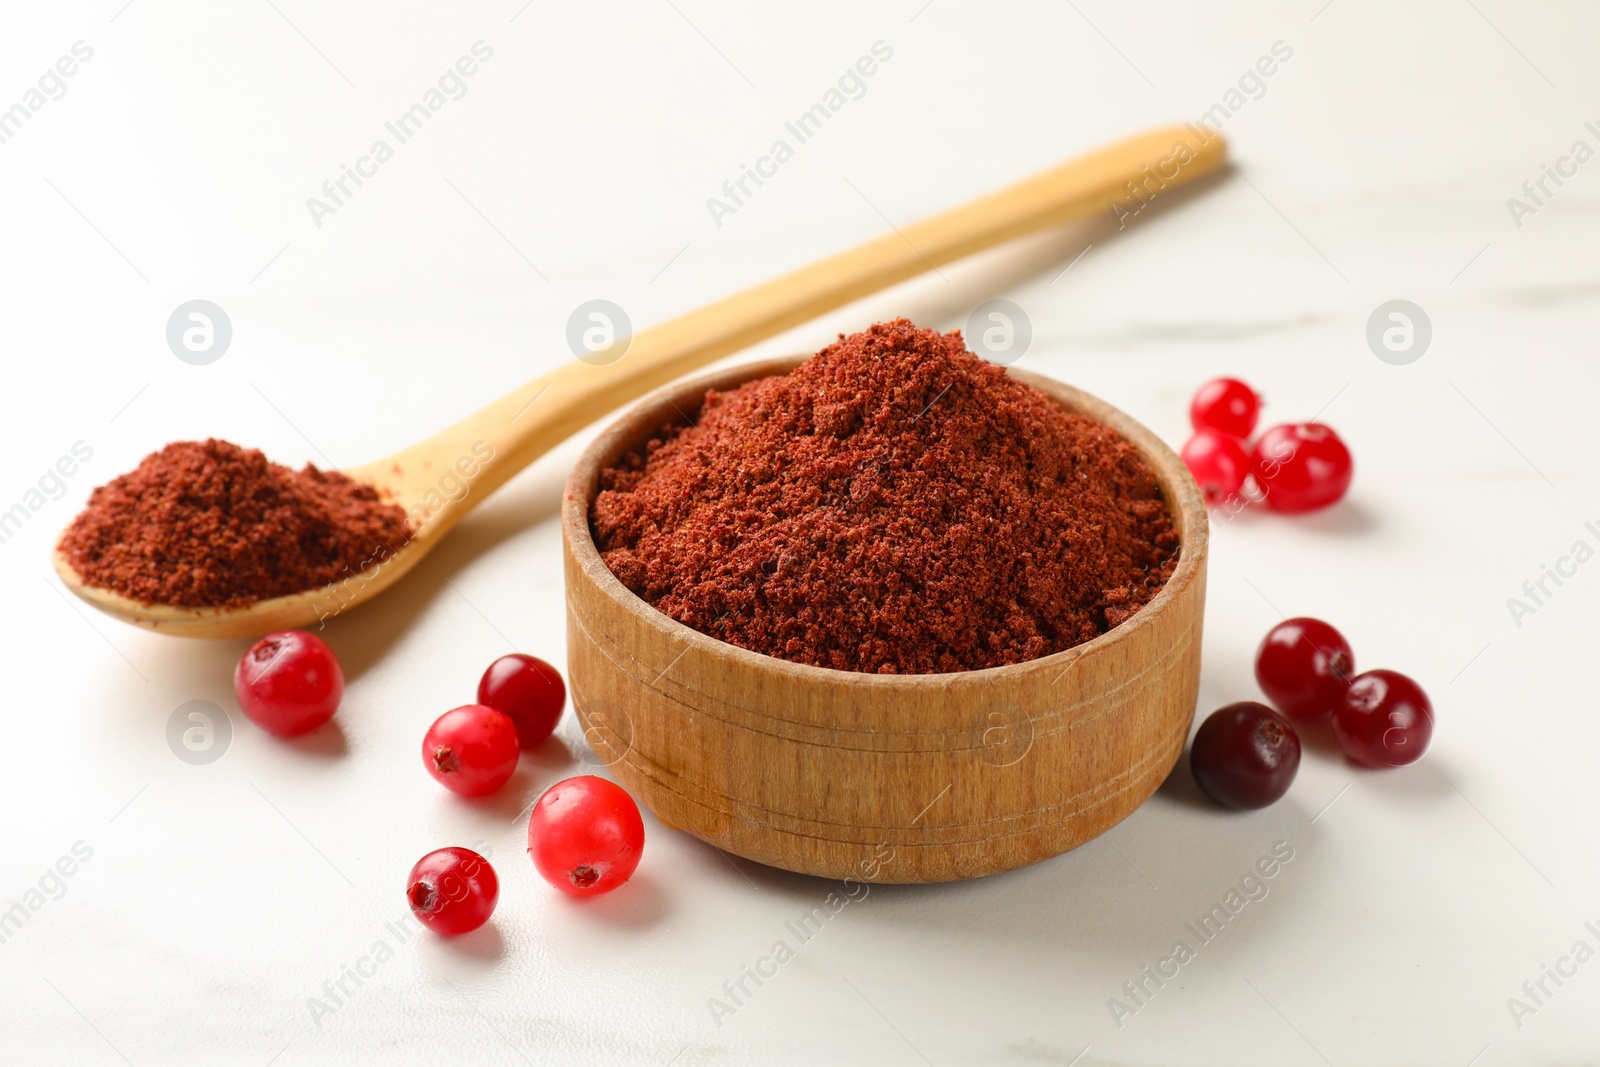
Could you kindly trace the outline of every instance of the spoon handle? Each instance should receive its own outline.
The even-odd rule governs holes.
[[[833,309],[944,264],[1013,238],[1105,210],[1119,219],[1138,210],[1153,197],[1212,171],[1226,159],[1225,139],[1188,126],[1157,129],[1108,145],[996,192],[641,331],[633,336],[620,359],[603,366],[576,360],[539,377],[430,438],[398,454],[350,473],[390,490],[415,513],[416,502],[428,502],[418,540],[436,538],[481,499],[521,469],[603,415],[684,374]],[[458,500],[442,490],[441,482],[468,486]]]

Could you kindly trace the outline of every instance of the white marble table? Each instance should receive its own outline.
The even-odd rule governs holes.
[[[11,7],[0,40],[0,144],[5,440],[0,466],[8,756],[0,783],[0,1060],[10,1064],[991,1064],[1572,1064],[1600,1062],[1600,965],[1572,948],[1600,949],[1596,692],[1600,565],[1560,563],[1578,541],[1600,547],[1600,481],[1593,472],[1599,163],[1576,161],[1574,141],[1599,149],[1594,8],[1574,2],[1112,4],[822,3],[781,10],[703,0],[586,5],[501,0],[450,5],[96,2]],[[1247,514],[1215,528],[1200,710],[1254,696],[1253,647],[1280,613],[1326,616],[1352,637],[1360,663],[1405,669],[1433,692],[1439,731],[1426,761],[1401,773],[1363,773],[1314,748],[1288,798],[1259,814],[1224,814],[1199,801],[1184,772],[1104,839],[1027,870],[964,885],[877,888],[845,908],[731,1014],[710,1005],[834,887],[729,858],[649,821],[646,860],[628,890],[581,907],[548,892],[524,857],[519,811],[541,787],[582,767],[571,717],[502,797],[471,805],[441,794],[416,763],[417,737],[439,711],[470,699],[481,667],[509,647],[564,657],[557,496],[578,440],[508,485],[402,586],[328,630],[351,678],[338,728],[296,745],[272,742],[236,714],[228,679],[242,642],[188,643],[135,632],[69,602],[48,570],[48,547],[93,487],[169,439],[225,435],[287,462],[354,463],[385,453],[567,357],[565,322],[579,302],[605,297],[646,325],[1144,126],[1211,115],[1232,139],[1238,170],[1174,207],[1042,238],[917,281],[789,333],[741,357],[803,351],[887,315],[955,329],[979,301],[1001,295],[1024,307],[1035,335],[1021,365],[1104,395],[1178,443],[1192,387],[1221,372],[1258,383],[1278,420],[1324,415],[1354,447],[1358,479],[1346,504],[1300,522]],[[492,851],[505,888],[493,925],[455,943],[396,933],[406,869],[433,846],[477,843]],[[876,45],[891,54],[732,213],[707,207]],[[1406,366],[1379,361],[1364,340],[1368,316],[1391,299],[1413,300],[1431,320],[1431,347]],[[190,699],[233,712],[231,745],[209,766],[180,762],[166,742],[169,716]],[[167,348],[167,318],[192,298],[224,308],[233,338],[216,362],[190,366]],[[1209,944],[1186,928],[1273,850],[1292,857]],[[1558,563],[1568,575],[1518,619],[1507,604]],[[1186,938],[1194,955],[1161,987],[1142,975]],[[402,140],[387,129],[471,58]],[[64,479],[49,474],[76,447],[93,454]]]

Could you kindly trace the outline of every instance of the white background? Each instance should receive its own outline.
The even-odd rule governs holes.
[[[683,0],[615,4],[109,0],[51,5],[8,1],[0,36],[0,107],[10,106],[79,39],[94,56],[0,151],[4,404],[0,510],[15,504],[80,439],[94,457],[0,549],[7,675],[0,909],[22,899],[77,841],[93,853],[0,948],[0,1061],[25,1064],[602,1063],[1444,1064],[1600,1063],[1600,962],[1588,962],[1518,1027],[1506,1002],[1600,923],[1594,656],[1600,564],[1586,564],[1518,627],[1506,603],[1600,521],[1593,457],[1598,161],[1581,170],[1518,228],[1505,202],[1600,119],[1592,5],[1481,0],[1023,4],[947,0],[771,6]],[[896,313],[948,330],[982,300],[1003,294],[1027,309],[1035,339],[1021,365],[1099,393],[1180,444],[1189,393],[1206,377],[1232,372],[1263,389],[1273,422],[1322,415],[1351,443],[1358,475],[1346,502],[1309,519],[1246,515],[1215,528],[1200,710],[1255,696],[1253,648],[1280,614],[1317,614],[1344,629],[1362,666],[1404,669],[1434,695],[1435,745],[1419,766],[1379,774],[1352,769],[1315,736],[1288,798],[1257,814],[1227,814],[1200,801],[1184,770],[1106,837],[1037,867],[962,885],[878,888],[839,915],[744,1006],[715,1025],[707,1002],[835,887],[730,858],[648,820],[644,864],[625,891],[580,905],[545,887],[525,858],[521,810],[545,785],[584,768],[572,716],[500,796],[474,805],[447,795],[424,775],[416,747],[434,716],[471,698],[482,666],[511,647],[564,661],[557,498],[577,440],[502,489],[401,586],[329,627],[350,683],[336,726],[295,744],[271,740],[236,713],[229,675],[244,642],[193,643],[136,632],[67,599],[48,568],[48,548],[91,489],[168,440],[221,435],[288,463],[355,464],[393,451],[567,358],[564,323],[578,302],[604,296],[644,326],[994,188],[1129,131],[1202,114],[1280,39],[1294,55],[1226,125],[1239,170],[1117,235],[1101,222],[1004,250],[844,309],[744,356],[799,352]],[[404,874],[430,848],[479,842],[492,849],[503,892],[493,924],[457,942],[414,936],[329,1015],[309,1005],[405,913]],[[1280,840],[1295,857],[1213,943],[1119,1027],[1107,1003]],[[881,39],[894,57],[756,196],[718,228],[704,204]],[[305,203],[480,39],[494,58],[320,229]],[[1408,367],[1380,363],[1363,339],[1368,314],[1393,297],[1417,301],[1433,321],[1433,346]],[[194,297],[218,302],[233,321],[232,347],[209,367],[182,364],[165,346],[168,314]],[[185,765],[167,747],[168,716],[195,698],[233,713],[232,747],[211,766]]]

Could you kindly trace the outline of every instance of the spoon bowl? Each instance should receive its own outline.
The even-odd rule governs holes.
[[[309,590],[261,600],[237,607],[195,607],[142,603],[108,589],[88,584],[59,549],[53,552],[53,564],[64,585],[81,599],[107,614],[134,625],[176,636],[214,638],[252,637],[275,631],[317,625],[386,589],[416,565],[466,509],[450,516],[428,511],[430,494],[446,499],[441,483],[454,487],[462,479],[459,469],[453,479],[427,453],[413,457],[404,453],[392,459],[344,471],[351,478],[374,486],[385,501],[418,501],[408,512],[415,517],[433,515],[413,523],[414,534],[400,549],[375,553],[380,562],[337,582]]]

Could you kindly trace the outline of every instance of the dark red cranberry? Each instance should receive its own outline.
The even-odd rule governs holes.
[[[1255,667],[1258,683],[1273,705],[1286,714],[1301,719],[1317,718],[1331,712],[1342,700],[1354,672],[1353,653],[1347,641],[1333,626],[1315,618],[1301,617],[1284,620],[1268,632],[1258,650]]]
[[[1419,685],[1407,676],[1395,671],[1380,669],[1363,673],[1352,680],[1334,714],[1332,731],[1341,749],[1352,760],[1370,767],[1400,766],[1414,762],[1424,754],[1430,744],[1434,721],[1431,703]]]
[[[495,660],[484,672],[478,688],[478,703],[494,708],[509,716],[514,721],[521,748],[531,748],[543,742],[555,729],[565,704],[566,692],[560,673],[548,662],[528,654],[512,653]]]
[[[1300,761],[1301,747],[1299,737],[1288,720],[1270,708],[1257,702],[1247,701],[1228,705],[1211,714],[1198,730],[1191,745],[1190,760],[1194,780],[1207,795],[1224,806],[1239,809],[1254,809],[1268,806],[1283,796],[1294,780]]]

